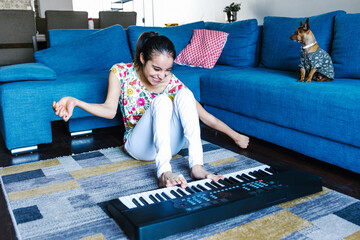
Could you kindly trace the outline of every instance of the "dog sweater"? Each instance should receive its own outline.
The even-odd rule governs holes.
[[[305,69],[307,74],[311,71],[309,70],[316,68],[318,72],[327,77],[331,79],[334,79],[334,69],[331,57],[330,56],[327,52],[320,48],[318,48],[318,50],[314,52],[308,53],[304,53],[304,51],[301,51],[299,68],[300,67]]]

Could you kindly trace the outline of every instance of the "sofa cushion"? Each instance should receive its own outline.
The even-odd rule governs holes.
[[[229,33],[228,39],[221,55],[217,63],[231,66],[244,67],[251,67],[255,65],[256,51],[257,44],[259,31],[258,25],[256,19],[251,19],[230,23],[226,23],[206,22],[205,25],[206,29],[215,30],[221,31]]]
[[[0,82],[8,82],[21,81],[30,80],[34,81],[49,80],[55,80],[56,78],[56,74],[53,70],[46,66],[42,64],[38,63],[27,63],[23,64],[19,64],[0,67]]]
[[[176,58],[175,63],[182,65],[186,65],[190,66],[195,67],[213,68],[221,54],[226,41],[229,34],[221,31],[210,30],[204,29],[193,29],[193,35],[191,41],[180,53]]]
[[[358,13],[356,14],[349,14],[336,16],[335,20],[334,29],[334,38],[332,48],[332,57],[334,65],[336,77],[360,78],[360,46],[359,42],[360,30],[360,14]]]
[[[131,50],[132,56],[135,57],[136,48],[136,44],[139,37],[143,32],[153,31],[159,33],[159,35],[163,35],[169,38],[173,43],[175,47],[176,54],[178,55],[189,43],[193,34],[193,29],[204,29],[206,24],[202,21],[198,21],[200,22],[196,22],[182,25],[173,27],[154,27],[134,26],[130,26],[127,31]]]
[[[89,35],[98,31],[101,31],[98,29],[54,29],[48,31],[49,45],[51,47],[74,41],[75,40],[83,38]]]
[[[123,28],[119,24],[111,27],[98,31],[80,39],[60,45],[55,46],[44,50],[38,51],[34,54],[36,62],[42,63],[50,67],[58,73],[75,72],[85,72],[90,71],[92,72],[110,68],[114,63],[121,62],[131,62],[132,59],[130,53],[126,34]]]
[[[200,91],[202,103],[253,118],[321,137],[360,147],[360,119],[353,116],[360,116],[360,105],[358,104],[360,97],[360,81],[352,79],[337,79],[340,81],[322,82],[314,82],[307,84],[296,81],[299,73],[260,68],[248,68],[235,71],[222,71],[221,74],[208,74],[202,77]]]
[[[305,22],[306,18],[273,17],[266,17],[264,18],[261,57],[261,63],[264,67],[268,68],[285,70],[294,71],[298,70],[298,66],[300,61],[300,51],[301,44],[291,41],[289,38],[300,25],[300,21]],[[310,17],[309,22],[310,28],[314,34],[319,46],[330,54],[333,32],[334,16],[344,14],[346,13],[343,11],[335,11],[328,13]]]

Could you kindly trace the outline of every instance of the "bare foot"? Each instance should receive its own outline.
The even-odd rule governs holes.
[[[159,179],[159,187],[170,187],[172,186],[181,185],[182,188],[186,188],[187,184],[187,182],[185,178],[184,178],[182,174],[178,174],[168,171],[163,173],[162,174]]]
[[[191,169],[191,171],[190,176],[194,179],[210,179],[216,182],[217,182],[221,179],[223,179],[225,178],[221,175],[216,175],[207,171],[202,165],[194,165]]]
[[[235,143],[241,148],[246,149],[248,147],[249,141],[249,137],[246,136],[238,133],[238,134],[234,139]]]

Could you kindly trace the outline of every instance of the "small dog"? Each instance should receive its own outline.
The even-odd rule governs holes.
[[[302,43],[302,49],[300,57],[300,64],[299,66],[301,74],[301,78],[297,82],[304,82],[306,76],[306,82],[311,82],[311,80],[320,81],[330,81],[334,79],[334,69],[331,57],[327,52],[320,48],[310,28],[309,23],[309,18],[307,18],[304,25],[301,21],[300,23],[300,27],[297,28],[294,35],[290,36],[290,40]]]

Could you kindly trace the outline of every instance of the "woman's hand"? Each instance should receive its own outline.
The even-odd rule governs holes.
[[[72,97],[63,97],[57,102],[54,101],[52,106],[55,113],[57,115],[62,118],[66,122],[69,120],[73,113],[73,110],[76,104],[76,99]]]

